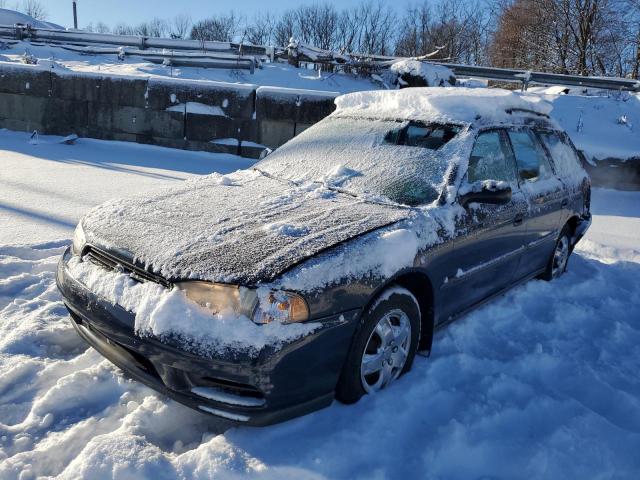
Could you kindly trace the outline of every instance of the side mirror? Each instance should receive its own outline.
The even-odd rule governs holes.
[[[479,203],[500,205],[508,203],[512,197],[512,189],[507,183],[503,182],[483,181],[485,182],[477,182],[470,186],[467,191],[462,193],[459,198],[459,202],[462,207],[466,208],[469,203]]]

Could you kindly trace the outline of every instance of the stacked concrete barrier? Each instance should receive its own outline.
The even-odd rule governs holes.
[[[334,100],[340,94],[336,92],[330,92],[274,87],[258,87],[256,94],[256,117],[259,121],[259,142],[271,148],[276,148],[328,115],[335,109]]]
[[[0,65],[0,125],[5,128],[22,131],[41,130],[47,130],[55,120],[45,122],[44,113],[50,109],[51,87],[51,77],[49,72],[33,68],[18,68],[8,65]]]
[[[234,153],[256,158],[267,147],[276,148],[333,111],[336,93],[205,81],[73,72],[53,64],[54,69],[41,66],[0,63],[0,128],[22,131],[37,131],[43,134],[65,135],[74,134],[94,138],[154,144],[176,148]]]

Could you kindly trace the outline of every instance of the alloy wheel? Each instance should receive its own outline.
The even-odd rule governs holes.
[[[369,337],[361,361],[361,380],[364,390],[368,393],[376,392],[387,386],[396,379],[402,372],[408,356],[411,339],[411,323],[406,313],[399,309],[395,309],[385,314],[379,321]]]

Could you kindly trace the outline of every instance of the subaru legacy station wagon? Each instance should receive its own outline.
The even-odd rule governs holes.
[[[534,278],[552,280],[562,275],[574,247],[590,225],[590,182],[577,152],[566,133],[548,116],[551,106],[539,96],[492,89],[414,88],[395,91],[361,92],[338,97],[336,111],[251,167],[228,175],[212,174],[152,194],[111,201],[90,211],[77,227],[72,244],[60,261],[56,280],[78,334],[128,375],[194,409],[243,424],[264,425],[282,421],[329,405],[334,398],[347,404],[391,386],[399,376],[409,371],[417,351],[431,352],[434,330],[513,287]],[[396,385],[393,395],[404,394]]]

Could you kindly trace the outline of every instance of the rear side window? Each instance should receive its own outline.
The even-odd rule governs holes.
[[[485,132],[479,134],[474,145],[469,163],[467,182],[472,184],[478,181],[493,180],[510,182],[515,181],[515,173],[514,166],[510,150],[506,144],[503,136],[499,130],[494,130]]]
[[[564,137],[555,132],[547,131],[537,131],[538,134],[550,153],[554,164],[556,173],[562,178],[577,178],[582,179],[584,174],[580,160],[577,154],[573,148]]]
[[[520,178],[527,181],[534,182],[540,179],[553,177],[553,173],[549,161],[543,148],[533,133],[527,129],[522,130],[510,130],[508,133],[514,153]]]
[[[386,143],[423,148],[431,150],[437,150],[447,143],[456,136],[460,128],[454,125],[431,125],[420,122],[411,121],[402,127],[393,130],[387,133],[384,139]]]

